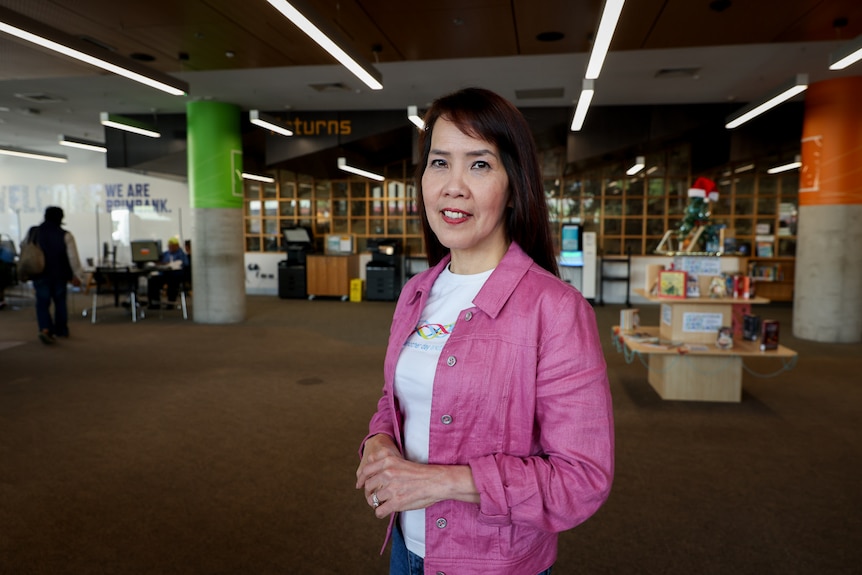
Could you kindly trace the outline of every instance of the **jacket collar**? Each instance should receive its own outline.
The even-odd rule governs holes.
[[[490,317],[496,317],[511,295],[523,277],[534,263],[532,259],[523,251],[517,243],[512,242],[504,256],[474,300],[475,305]],[[425,273],[418,277],[410,303],[414,303],[418,300],[425,300],[437,278],[449,263],[452,256],[448,255],[435,266]]]

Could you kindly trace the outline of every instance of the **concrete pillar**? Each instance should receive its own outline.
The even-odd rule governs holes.
[[[230,104],[208,101],[197,101],[187,103],[188,173],[191,206],[195,223],[192,240],[192,278],[194,294],[194,322],[214,324],[244,322],[246,307],[244,277],[242,149],[239,107]]]
[[[809,86],[806,97],[802,144],[796,262],[793,330],[794,336],[815,341],[839,343],[857,343],[862,341],[862,105],[862,77],[846,77],[816,83]]]

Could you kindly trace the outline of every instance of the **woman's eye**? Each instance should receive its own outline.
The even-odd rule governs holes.
[[[476,161],[473,165],[474,168],[485,169],[489,168],[490,166],[487,161],[480,160]]]
[[[447,165],[446,164],[445,160],[441,159],[433,159],[428,163],[432,166],[437,167],[444,167]]]

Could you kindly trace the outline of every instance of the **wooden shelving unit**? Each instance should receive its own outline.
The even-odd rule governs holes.
[[[748,274],[756,282],[755,291],[756,295],[774,301],[792,301],[794,293],[795,269],[795,258],[755,258],[749,258],[747,266]]]

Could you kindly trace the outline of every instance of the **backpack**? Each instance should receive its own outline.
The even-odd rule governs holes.
[[[45,258],[44,253],[38,242],[38,228],[34,226],[29,231],[25,240],[21,243],[21,247],[19,259],[17,266],[19,280],[23,282],[29,280],[43,272],[45,267]]]

